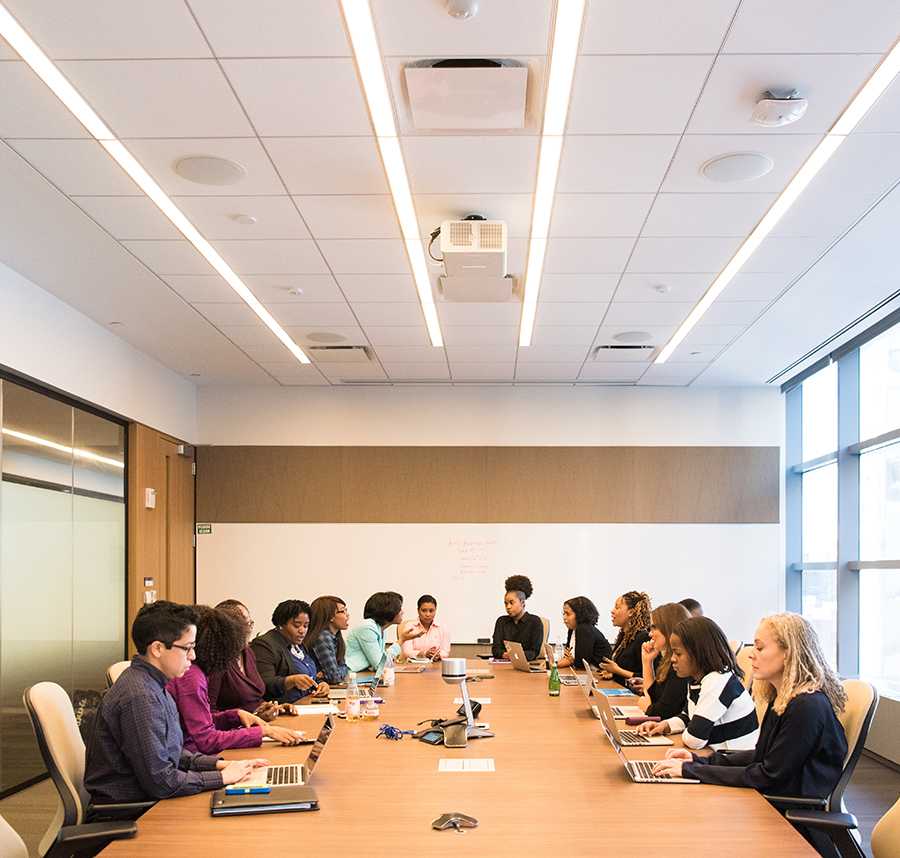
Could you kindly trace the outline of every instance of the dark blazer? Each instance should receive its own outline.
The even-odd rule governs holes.
[[[619,667],[631,672],[636,676],[642,676],[643,664],[641,650],[642,644],[650,639],[647,631],[640,630],[628,644],[613,654],[613,659]],[[624,685],[627,679],[619,675],[614,675],[613,680],[618,683]]]
[[[272,628],[267,632],[255,638],[250,642],[256,661],[256,665],[260,676],[264,682],[266,698],[282,700],[285,695],[284,681],[286,677],[295,673],[290,654],[290,644],[277,628]]]
[[[674,717],[684,710],[690,681],[688,677],[682,678],[678,677],[671,665],[663,682],[655,681],[649,688],[647,693],[652,702],[645,712],[646,716],[659,716],[663,719]],[[655,666],[655,671],[658,675],[661,657],[658,655]]]
[[[577,625],[574,631],[575,637],[575,650],[573,654],[573,668],[582,669],[584,659],[593,666],[599,666],[602,660],[611,656],[612,648],[605,636],[596,626],[585,623]],[[569,630],[567,636],[567,646],[571,645],[572,630]]]

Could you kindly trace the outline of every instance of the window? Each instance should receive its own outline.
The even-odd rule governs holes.
[[[836,569],[820,570],[804,570],[802,574],[802,614],[815,628],[824,652],[833,667],[837,667],[837,612]]]
[[[870,561],[900,559],[900,442],[886,447],[862,453],[860,457],[860,555],[863,560]]]
[[[837,363],[832,363],[804,381],[802,385],[802,460],[807,461],[837,450]]]
[[[864,345],[860,349],[860,438],[867,439],[900,428],[900,325],[897,325]]]
[[[860,675],[873,681],[887,694],[896,699],[900,699],[900,614],[900,568],[891,570],[881,569],[864,569],[860,571]]]
[[[803,473],[802,478],[802,562],[837,561],[837,464],[831,464]]]

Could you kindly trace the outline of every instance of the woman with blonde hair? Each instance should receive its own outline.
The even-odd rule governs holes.
[[[665,719],[678,715],[684,708],[688,693],[689,679],[678,676],[672,665],[672,653],[670,637],[677,624],[691,616],[687,608],[679,603],[666,603],[655,608],[651,613],[650,640],[642,645],[642,687],[647,706],[645,714]]]
[[[642,673],[641,646],[650,639],[648,631],[651,624],[651,608],[649,596],[645,592],[629,591],[617,598],[611,613],[612,624],[620,629],[610,658],[603,661],[600,666],[604,672],[603,678],[611,679],[621,684],[634,677],[640,677]]]
[[[837,716],[846,705],[846,695],[836,674],[827,663],[814,629],[806,619],[795,613],[781,613],[764,618],[757,629],[751,657],[754,681],[768,704],[755,750],[719,753],[703,758],[683,749],[669,750],[666,759],[657,764],[653,772],[693,778],[705,783],[755,788],[767,794],[827,798],[839,780],[848,749],[845,735]]]

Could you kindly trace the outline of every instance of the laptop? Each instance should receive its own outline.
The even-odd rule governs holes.
[[[326,719],[313,746],[305,763],[301,764],[271,765],[254,770],[249,779],[239,782],[235,787],[267,786],[271,788],[304,785],[309,783],[315,768],[334,729],[334,719],[330,714]]]
[[[587,698],[589,698],[592,690],[597,689],[597,697],[601,696],[606,697],[599,691],[598,680],[594,675],[590,665],[586,660],[582,660],[586,672],[585,683],[581,688]],[[641,717],[645,714],[639,706],[630,706],[610,705],[614,718],[622,720],[631,717]],[[600,718],[599,709],[588,700],[596,718]]]
[[[521,643],[510,641],[503,641],[506,649],[510,656],[511,663],[515,669],[524,672],[547,674],[544,666],[531,663],[526,657]]]
[[[623,765],[626,772],[634,783],[694,784],[700,783],[698,779],[688,778],[678,778],[670,776],[653,775],[652,770],[658,760],[630,760],[625,756],[621,745],[607,728],[607,736],[612,746]]]
[[[374,689],[378,686],[384,684],[382,678],[386,663],[386,659],[379,667],[377,671],[371,676],[361,678],[357,677],[357,686],[359,690],[361,700],[371,697],[377,697],[376,693]],[[329,688],[329,700],[341,700],[346,699],[347,688]]]
[[[672,740],[664,736],[650,736],[630,730],[619,730],[614,718],[610,704],[603,694],[597,694],[596,704],[599,708],[601,720],[608,735],[612,734],[621,745],[630,747],[641,746],[647,746],[670,745],[674,744]]]

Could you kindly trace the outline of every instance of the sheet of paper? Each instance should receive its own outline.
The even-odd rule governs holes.
[[[470,697],[471,702],[478,702],[484,705],[489,705],[492,701],[492,697]],[[453,702],[457,705],[461,705],[463,701],[462,697],[456,697]]]
[[[495,772],[494,758],[441,758],[439,761],[439,766],[438,770],[441,772]]]
[[[295,708],[297,716],[314,715],[321,715],[337,714],[339,711],[337,707],[332,704],[311,704],[307,705],[296,705]]]

